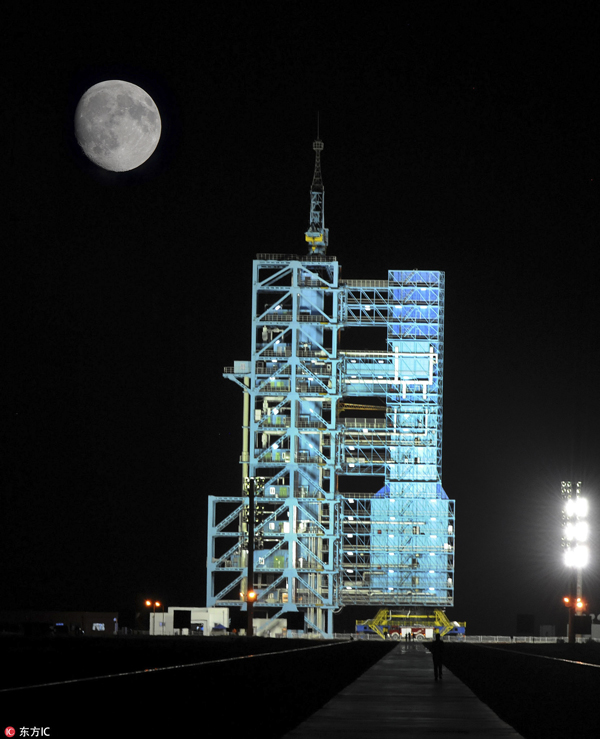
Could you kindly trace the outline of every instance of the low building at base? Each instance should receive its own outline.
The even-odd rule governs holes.
[[[229,609],[224,607],[169,607],[167,611],[150,613],[149,635],[154,636],[172,636],[176,635],[189,636],[210,636],[227,635],[229,626]]]
[[[117,612],[57,611],[37,611],[23,610],[21,611],[0,611],[0,632],[19,634],[27,636],[66,635],[105,636],[117,634],[119,628]]]

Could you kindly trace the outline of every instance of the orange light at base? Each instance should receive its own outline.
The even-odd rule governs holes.
[[[251,590],[247,592],[247,599],[249,602],[253,602],[256,601],[257,597],[257,595],[255,591]]]
[[[573,601],[570,597],[566,596],[563,598],[563,602],[566,607],[575,609],[578,611],[583,611],[585,608],[585,603],[581,597],[577,597],[577,599]]]

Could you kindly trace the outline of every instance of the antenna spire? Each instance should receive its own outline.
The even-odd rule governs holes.
[[[325,254],[328,243],[328,229],[325,228],[324,221],[324,189],[321,171],[320,154],[324,147],[319,135],[319,113],[317,119],[317,137],[313,144],[313,149],[315,152],[315,166],[311,190],[311,203],[309,224],[309,228],[305,234],[306,240],[309,246],[309,254]]]

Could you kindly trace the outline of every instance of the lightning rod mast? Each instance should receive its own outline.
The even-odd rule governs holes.
[[[324,219],[324,189],[321,172],[320,155],[324,147],[319,135],[319,125],[317,125],[317,137],[313,144],[313,149],[315,152],[315,166],[311,190],[311,201],[309,227],[305,235],[306,240],[309,246],[308,253],[325,255],[328,244],[328,229],[325,228]]]

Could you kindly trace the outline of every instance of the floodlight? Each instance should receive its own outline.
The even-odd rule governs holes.
[[[575,523],[568,522],[565,527],[564,538],[568,541],[574,540],[580,542],[584,542],[588,539],[589,526],[586,521],[578,521]]]
[[[588,502],[586,498],[577,497],[575,498],[570,498],[566,501],[565,508],[565,512],[568,518],[585,518],[588,513]]]
[[[567,549],[565,553],[565,563],[567,567],[574,567],[579,569],[584,567],[587,565],[589,558],[589,551],[587,546],[583,545],[576,545],[575,547]]]
[[[575,524],[574,530],[574,537],[577,541],[582,542],[587,541],[589,528],[587,521],[580,521]]]

